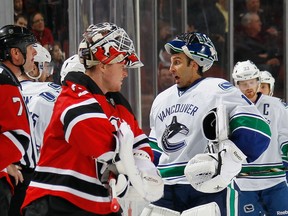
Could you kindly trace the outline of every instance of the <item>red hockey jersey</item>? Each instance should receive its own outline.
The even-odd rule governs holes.
[[[11,164],[19,161],[27,148],[30,141],[30,132],[27,113],[23,99],[21,94],[19,88],[15,82],[6,75],[0,74],[0,104],[1,102],[0,111],[0,150],[0,178],[6,177],[7,181],[11,184],[8,175],[6,171],[6,167]]]
[[[127,101],[120,93],[110,93],[105,96],[91,78],[84,74],[71,72],[66,76],[66,84],[63,88],[56,102],[50,123],[47,128],[44,135],[44,143],[40,155],[40,159],[36,169],[35,176],[29,186],[23,207],[35,200],[46,195],[50,195],[62,197],[82,209],[98,214],[107,214],[111,213],[110,205],[111,199],[109,192],[104,186],[99,179],[99,175],[96,171],[95,159],[106,153],[115,151],[115,141],[113,135],[116,129],[113,125],[125,120],[130,126],[135,136],[134,143],[134,148],[145,150],[153,159],[153,154],[148,143],[148,138],[139,127],[137,122]]]

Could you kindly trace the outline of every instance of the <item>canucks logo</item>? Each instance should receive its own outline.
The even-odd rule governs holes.
[[[228,90],[233,87],[235,87],[229,82],[224,82],[217,85],[223,90]]]
[[[185,136],[188,134],[189,130],[186,126],[178,122],[177,123],[177,118],[178,117],[174,116],[173,117],[171,124],[167,126],[162,136],[162,142],[163,150],[168,153],[175,152],[181,149],[185,146],[186,146],[186,143],[182,137],[183,142],[178,140],[181,139],[182,135],[186,135]]]

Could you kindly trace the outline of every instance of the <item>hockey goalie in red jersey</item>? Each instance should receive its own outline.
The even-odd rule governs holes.
[[[50,123],[45,131],[43,144],[38,165],[33,179],[29,186],[23,208],[24,215],[121,215],[121,209],[111,209],[112,198],[124,196],[131,190],[135,191],[142,197],[148,201],[156,201],[162,196],[164,185],[157,169],[152,162],[153,154],[148,142],[148,138],[139,127],[128,101],[119,93],[124,78],[128,76],[128,68],[137,68],[143,65],[136,55],[133,43],[125,31],[112,23],[101,23],[96,25],[90,25],[83,35],[84,37],[79,46],[79,59],[86,69],[85,73],[69,72],[64,79],[62,90],[56,102]],[[111,178],[115,184],[109,184],[111,174],[115,177]]]

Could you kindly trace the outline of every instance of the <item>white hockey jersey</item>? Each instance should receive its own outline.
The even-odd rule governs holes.
[[[180,91],[175,85],[160,93],[153,102],[150,114],[150,124],[151,130],[149,138],[152,149],[153,148],[155,158],[159,158],[158,168],[164,180],[165,184],[189,184],[184,175],[184,169],[188,161],[197,154],[205,152],[207,145],[207,140],[204,136],[201,128],[202,126],[203,117],[212,109],[221,104],[225,104],[227,109],[227,113],[230,119],[229,122],[231,134],[230,138],[242,151],[247,157],[247,161],[252,161],[258,158],[267,147],[270,141],[270,131],[269,126],[257,109],[239,90],[226,80],[215,78],[205,78],[197,81],[189,88],[184,91]]]
[[[279,98],[269,96],[258,93],[258,98],[255,104],[260,112],[263,116],[269,123],[272,135],[270,144],[266,151],[256,160],[252,163],[247,164],[243,164],[243,168],[241,172],[240,178],[236,178],[236,182],[240,189],[244,191],[255,191],[255,189],[260,190],[266,189],[274,186],[282,182],[286,182],[286,176],[284,171],[280,171],[283,169],[281,146],[282,147],[288,143],[288,113],[284,105]]]
[[[25,102],[27,105],[33,124],[33,133],[37,149],[39,155],[39,151],[43,141],[44,132],[50,122],[50,120],[53,110],[54,104],[61,90],[61,86],[57,84],[50,82],[35,82],[26,80],[21,82],[22,90]]]

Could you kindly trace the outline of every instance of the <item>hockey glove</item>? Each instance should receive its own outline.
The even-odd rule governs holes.
[[[150,160],[150,156],[144,151],[140,150],[136,150],[135,152],[134,150],[134,156],[135,162],[137,167],[140,172],[142,183],[142,188],[145,193],[144,197],[142,197],[148,201],[152,202],[156,201],[161,198],[164,192],[164,184],[159,171],[155,166],[153,162]]]
[[[242,164],[246,157],[242,152],[231,140],[225,140],[220,142],[219,146],[223,149],[217,154],[198,154],[191,159],[186,166],[184,172],[188,180],[192,186],[194,188],[198,191],[206,193],[215,193],[221,191],[227,187],[230,183],[233,178],[241,171]]]
[[[150,157],[145,151],[137,150],[133,152],[134,135],[129,126],[126,122],[122,122],[117,133],[117,139],[119,143],[119,156],[120,160],[115,163],[118,172],[127,175],[129,180],[134,188],[140,196],[148,201],[153,201],[157,200],[161,197],[163,193],[164,185],[162,179],[159,174],[157,169],[151,161]]]

